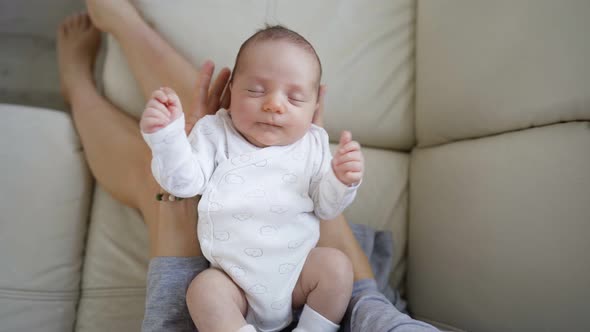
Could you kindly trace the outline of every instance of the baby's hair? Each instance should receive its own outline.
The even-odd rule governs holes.
[[[311,43],[298,33],[281,25],[272,25],[266,24],[264,28],[259,30],[245,41],[241,46],[237,54],[234,67],[230,81],[231,82],[238,71],[240,57],[244,50],[249,45],[261,41],[270,41],[286,40],[300,47],[314,56],[317,61],[319,71],[317,83],[319,85],[322,74],[322,68],[320,59]]]

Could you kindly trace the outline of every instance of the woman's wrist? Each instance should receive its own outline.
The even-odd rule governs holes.
[[[196,233],[197,213],[197,208],[198,198],[190,198],[179,201],[162,201],[159,205],[159,212],[157,236],[155,248],[154,256],[174,256],[179,257],[202,256]]]
[[[184,199],[185,198],[175,196],[172,194],[171,194],[164,192],[160,192],[156,194],[156,200],[159,201],[172,201],[170,202],[176,201],[180,201]]]

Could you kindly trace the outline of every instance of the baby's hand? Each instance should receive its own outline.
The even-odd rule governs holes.
[[[142,115],[140,122],[140,128],[142,132],[149,134],[153,133],[163,128],[181,116],[183,112],[181,103],[177,94],[171,88],[161,88],[154,91],[151,96]]]
[[[337,178],[343,183],[349,186],[360,182],[362,178],[364,170],[364,160],[360,145],[357,141],[352,141],[352,137],[350,131],[343,131],[340,138],[339,146],[332,160],[332,167]]]

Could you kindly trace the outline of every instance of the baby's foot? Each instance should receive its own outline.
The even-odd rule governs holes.
[[[63,20],[57,32],[57,49],[61,88],[61,92],[67,104],[70,102],[72,91],[80,83],[93,82],[93,70],[97,52],[100,45],[100,33],[92,24],[89,17],[86,13],[82,13],[72,15]]]
[[[137,10],[129,0],[86,0],[86,5],[90,16],[93,23],[99,30],[111,33],[114,33],[121,24],[125,24],[141,18]]]

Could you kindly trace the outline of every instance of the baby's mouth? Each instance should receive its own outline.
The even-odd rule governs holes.
[[[281,126],[271,123],[263,122],[257,122],[260,124],[264,126],[268,126],[273,127],[280,128]]]

